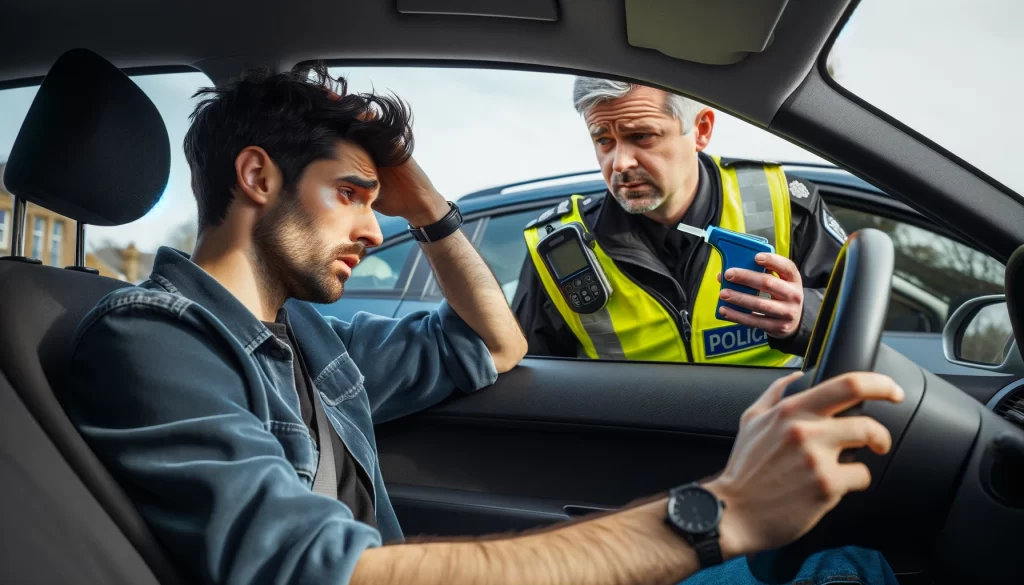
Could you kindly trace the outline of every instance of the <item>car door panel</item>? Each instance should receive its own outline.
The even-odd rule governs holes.
[[[619,507],[637,497],[650,494],[715,473],[726,461],[741,412],[780,374],[779,370],[692,365],[583,362],[574,360],[526,358],[519,367],[499,377],[495,385],[474,394],[455,396],[428,411],[377,427],[377,441],[384,478],[399,497],[395,506],[407,534],[476,534],[521,529],[569,518],[564,506],[578,506],[582,509]]]
[[[501,527],[498,531],[521,531],[569,520],[578,511],[596,509],[588,506],[566,506],[555,500],[497,495],[470,491],[392,484],[387,484],[388,494],[405,533],[409,535],[458,536],[494,534],[496,527]]]
[[[773,381],[787,373],[778,369],[684,364],[617,363],[529,357],[490,387],[469,395],[457,395],[420,414],[376,427],[380,463],[395,507],[407,535],[435,534],[447,536],[494,533],[547,525],[595,509],[609,509],[718,472],[726,463],[742,413]],[[904,385],[923,384],[924,374],[916,364],[884,345],[879,354],[879,368]],[[1008,382],[1007,376],[969,379],[969,394],[985,400]],[[955,384],[968,382],[958,375]]]
[[[396,508],[408,534],[443,533],[472,528],[472,533],[498,532],[551,522],[564,507],[612,508],[718,472],[726,462],[743,411],[775,380],[786,373],[777,369],[683,364],[617,363],[527,358],[515,369],[499,377],[494,386],[470,395],[456,396],[425,412],[377,427],[377,441],[384,478],[402,497]],[[901,356],[886,349],[887,358],[902,364],[909,383],[920,383],[921,370]],[[515,505],[503,506],[501,498],[511,498]]]

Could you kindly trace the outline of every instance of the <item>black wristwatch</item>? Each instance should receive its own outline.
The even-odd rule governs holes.
[[[724,561],[719,540],[718,526],[726,505],[711,492],[695,482],[671,490],[669,496],[666,522],[684,537],[696,550],[702,570],[720,564]]]
[[[441,220],[427,226],[419,227],[408,226],[408,230],[412,234],[413,238],[420,242],[435,242],[451,235],[457,231],[463,224],[463,219],[460,211],[457,205],[449,200],[450,210]]]

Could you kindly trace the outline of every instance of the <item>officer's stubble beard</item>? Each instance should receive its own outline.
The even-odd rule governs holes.
[[[656,209],[662,205],[666,198],[664,193],[647,171],[641,167],[612,175],[612,187],[611,192],[614,198],[627,213],[638,215],[647,213]],[[622,187],[622,185],[644,181],[648,189],[631,191]]]
[[[335,260],[346,255],[357,255],[361,260],[365,255],[365,246],[358,243],[336,244],[322,240],[317,218],[301,206],[296,193],[282,193],[281,202],[256,222],[253,232],[252,260],[263,291],[277,297],[283,295],[280,304],[290,298],[316,303],[327,304],[335,302],[341,298],[347,276],[335,270]]]

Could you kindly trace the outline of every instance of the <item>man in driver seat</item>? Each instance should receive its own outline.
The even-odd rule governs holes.
[[[461,231],[457,207],[445,201],[413,159],[410,114],[395,98],[347,93],[320,68],[283,73],[253,72],[230,84],[203,90],[184,144],[199,210],[200,233],[193,256],[161,247],[148,282],[111,292],[84,318],[77,331],[71,374],[79,385],[66,399],[71,419],[189,581],[217,584],[459,585],[463,584],[668,585],[693,576],[693,583],[753,584],[744,555],[783,546],[806,533],[849,492],[867,489],[871,473],[864,464],[838,461],[842,449],[864,447],[885,454],[893,443],[887,428],[869,417],[833,417],[862,400],[901,401],[904,393],[890,378],[872,373],[848,373],[790,397],[781,396],[794,375],[777,380],[743,415],[730,459],[717,479],[687,485],[611,513],[512,537],[406,543],[387,492],[376,447],[374,425],[430,407],[457,390],[471,392],[487,386],[521,359],[527,347],[497,281]],[[392,319],[359,312],[350,323],[322,317],[309,303],[337,301],[354,265],[383,238],[373,210],[407,219],[448,298],[439,308]],[[895,577],[879,553],[856,547],[812,555],[798,576],[800,582],[892,584]]]
[[[713,157],[703,152],[711,140],[715,119],[714,111],[692,100],[649,87],[616,81],[579,77],[574,84],[574,106],[585,119],[609,195],[570,198],[527,225],[524,235],[530,252],[523,265],[513,306],[525,334],[531,355],[771,366],[794,365],[805,351],[831,270],[846,236],[810,182],[788,178],[778,164]],[[594,258],[612,285],[606,305],[594,312],[574,310],[559,288],[573,284],[559,283],[538,252],[538,242],[550,229],[572,223],[583,227],[593,238]],[[777,251],[756,256],[763,273],[737,268],[725,271],[725,279],[761,292],[757,295],[720,289],[722,258],[696,237],[676,230],[680,223],[702,229],[710,225],[765,238]],[[599,294],[599,282],[582,282],[572,293]],[[720,299],[753,312],[718,306]]]

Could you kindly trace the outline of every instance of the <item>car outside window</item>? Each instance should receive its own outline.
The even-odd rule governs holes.
[[[383,296],[401,293],[408,278],[408,272],[406,268],[418,250],[415,246],[415,241],[411,239],[380,250],[368,255],[354,268],[350,277],[345,284],[345,293],[353,295],[364,295]]]
[[[537,217],[546,207],[538,207],[524,211],[502,214],[500,212],[484,220],[479,230],[483,233],[475,236],[475,246],[494,274],[507,300],[511,303],[519,284],[519,275],[527,253],[523,232],[526,224]],[[443,295],[437,282],[431,272],[422,300],[440,300]]]
[[[887,233],[892,239],[896,253],[893,292],[887,319],[886,331],[927,332],[939,332],[952,312],[965,301],[978,296],[1003,293],[1004,266],[998,261],[975,249],[920,227],[881,216],[832,204],[831,211],[849,233],[865,228],[875,228]]]
[[[507,299],[510,303],[517,289],[520,271],[527,252],[523,232],[524,226],[531,220],[536,218],[540,212],[538,209],[492,217],[485,225],[483,234],[477,246],[481,254],[494,273]]]

